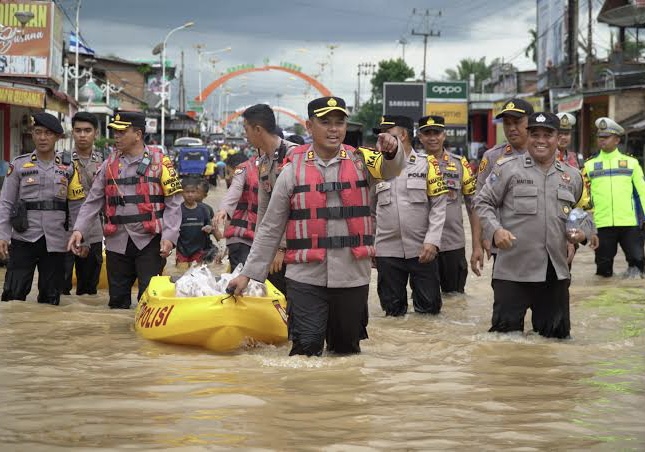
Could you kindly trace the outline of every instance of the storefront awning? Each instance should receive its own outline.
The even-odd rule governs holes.
[[[0,103],[36,108],[44,108],[45,104],[45,89],[32,88],[12,85],[0,85]]]

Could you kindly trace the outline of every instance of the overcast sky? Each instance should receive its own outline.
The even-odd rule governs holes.
[[[529,43],[529,29],[536,26],[536,0],[499,1],[451,0],[419,1],[409,0],[386,1],[382,0],[295,0],[273,1],[245,0],[113,0],[109,1],[83,0],[80,14],[81,34],[99,55],[113,54],[128,59],[152,58],[151,50],[171,29],[189,21],[195,21],[194,27],[174,33],[168,42],[168,57],[178,64],[181,49],[185,52],[187,98],[198,96],[198,65],[195,44],[204,44],[209,51],[232,46],[231,52],[220,53],[214,71],[209,63],[202,64],[203,88],[218,77],[216,73],[240,64],[262,65],[266,57],[272,65],[285,61],[299,65],[306,74],[319,76],[321,82],[352,105],[357,87],[357,65],[403,56],[403,47],[396,41],[406,39],[405,59],[419,77],[423,68],[423,37],[411,35],[412,30],[441,32],[441,37],[429,37],[427,52],[428,79],[444,79],[446,69],[455,67],[461,58],[501,58],[521,69],[533,69],[533,63],[524,56],[524,49]],[[304,82],[281,72],[262,72],[232,79],[226,86],[235,94],[229,97],[229,109],[260,102],[289,107],[304,116],[307,101],[319,95]],[[60,2],[73,20],[76,0],[63,0]],[[361,99],[368,98],[369,80],[364,76],[361,81]],[[218,91],[206,101],[206,106],[217,109]],[[430,17],[425,17],[425,8],[429,8]],[[321,72],[321,63],[327,63]]]

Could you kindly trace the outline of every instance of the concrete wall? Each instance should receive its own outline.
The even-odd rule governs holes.
[[[645,92],[644,88],[639,90],[628,90],[609,97],[609,116],[617,122],[620,123],[626,119],[644,110],[645,102]]]

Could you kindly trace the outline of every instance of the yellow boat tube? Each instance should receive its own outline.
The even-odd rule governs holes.
[[[141,337],[166,343],[199,346],[217,352],[230,352],[242,346],[259,343],[272,344],[280,344],[287,341],[286,298],[269,281],[265,282],[269,293],[268,297],[232,296],[226,294],[209,297],[175,297],[175,285],[168,276],[154,276],[138,304],[135,315],[135,329]]]

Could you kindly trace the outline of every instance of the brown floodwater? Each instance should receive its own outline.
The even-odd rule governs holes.
[[[533,334],[500,335],[488,333],[492,302],[489,262],[481,279],[470,274],[465,296],[445,297],[442,313],[434,318],[411,313],[403,318],[384,318],[377,299],[375,283],[371,284],[369,340],[362,342],[363,354],[349,357],[325,356],[321,358],[288,357],[289,345],[255,347],[222,356],[205,350],[154,343],[138,337],[133,328],[134,311],[107,310],[107,291],[95,296],[67,296],[58,307],[36,304],[36,287],[25,302],[0,303],[0,450],[83,450],[106,449],[157,450],[322,450],[327,451],[420,450],[645,450],[645,280],[600,279],[594,275],[593,253],[585,247],[575,258],[571,291],[572,340],[548,340]],[[224,192],[221,187],[210,194],[207,201],[214,205]],[[615,266],[620,274],[627,266],[620,251]]]

